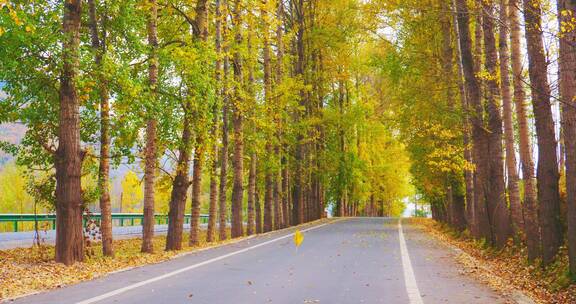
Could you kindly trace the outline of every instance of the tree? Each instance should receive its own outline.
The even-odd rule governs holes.
[[[234,92],[232,106],[232,123],[234,131],[234,149],[232,162],[233,164],[233,179],[232,202],[232,237],[239,237],[243,235],[243,221],[242,212],[243,190],[243,161],[244,153],[243,130],[243,103],[244,95],[243,91],[245,83],[243,68],[243,55],[240,49],[243,42],[242,29],[242,0],[235,0],[232,15],[232,20],[235,34],[234,39],[233,61],[234,81]]]
[[[559,88],[562,105],[562,127],[564,132],[564,136],[566,151],[566,165],[567,223],[567,240],[570,274],[576,274],[576,107],[575,93],[576,87],[576,54],[574,46],[576,39],[575,24],[573,20],[573,15],[576,11],[576,4],[572,1],[558,0],[557,4],[560,33],[560,48],[559,65],[560,71]]]
[[[141,251],[145,253],[152,253],[154,249],[152,239],[154,235],[155,213],[155,198],[154,194],[155,173],[157,166],[157,145],[156,141],[157,133],[157,122],[151,106],[147,111],[146,135],[145,156],[144,193],[143,239]],[[150,95],[153,105],[155,103],[158,91],[158,71],[159,67],[158,56],[158,37],[157,31],[158,9],[157,0],[149,0],[149,13],[147,23],[147,32],[148,44],[150,49],[149,54],[148,79]]]
[[[529,72],[538,146],[538,164],[537,171],[538,187],[539,217],[541,232],[542,260],[544,265],[550,264],[554,259],[562,242],[563,236],[560,219],[559,190],[559,177],[556,151],[557,147],[550,101],[550,90],[547,73],[547,67],[542,38],[541,3],[537,0],[524,0],[524,13]]]
[[[100,205],[101,219],[100,228],[102,239],[102,248],[104,256],[113,256],[112,229],[112,225],[111,206],[109,188],[110,152],[110,111],[108,86],[102,70],[102,58],[106,53],[106,28],[102,28],[102,39],[100,39],[100,33],[96,11],[96,5],[94,0],[88,0],[90,20],[90,30],[95,63],[100,70],[98,71],[101,125],[100,130],[100,150],[99,173]],[[103,27],[105,27],[106,16],[101,17]]]
[[[514,133],[511,88],[509,75],[510,73],[510,53],[508,45],[509,41],[508,1],[504,0],[500,0],[499,12],[499,16],[502,23],[499,33],[499,49],[498,47],[500,62],[500,88],[502,96],[505,143],[505,148],[506,166],[508,178],[508,192],[510,205],[511,225],[515,236],[519,236],[524,225],[522,208],[520,200],[520,194],[518,182],[519,179],[517,171],[516,151],[514,147]]]
[[[514,92],[514,101],[519,133],[519,150],[524,186],[524,231],[526,235],[526,241],[529,261],[534,261],[539,255],[540,249],[540,235],[537,214],[536,182],[531,140],[530,136],[525,98],[521,48],[521,28],[519,20],[519,16],[520,4],[519,0],[510,0],[509,5],[509,20],[511,32],[511,58]]]
[[[487,74],[487,78],[485,81],[487,88],[486,96],[487,100],[488,123],[489,131],[488,135],[489,161],[488,159],[489,173],[486,200],[488,214],[488,218],[492,227],[492,235],[491,240],[499,249],[505,246],[510,235],[510,217],[507,205],[503,171],[504,167],[502,153],[502,122],[501,111],[499,103],[500,95],[500,90],[497,79],[498,56],[495,42],[493,14],[494,12],[494,5],[492,1],[483,1],[483,26],[485,59],[485,66]]]

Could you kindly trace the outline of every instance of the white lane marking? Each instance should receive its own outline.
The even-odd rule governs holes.
[[[190,270],[225,259],[269,244],[288,238],[294,235],[294,233],[290,233],[290,234],[258,244],[211,259],[183,268],[176,270],[172,272],[143,281],[117,289],[101,295],[78,302],[75,304],[89,304],[97,302],[131,290],[137,288],[165,279]],[[308,228],[301,231],[301,232],[305,232],[317,229],[332,223],[324,223],[320,225]]]
[[[423,300],[420,294],[417,284],[412,266],[402,228],[401,219],[399,219],[398,224],[399,237],[400,245],[401,256],[403,269],[405,282],[405,286],[408,296],[410,304],[423,304]]]

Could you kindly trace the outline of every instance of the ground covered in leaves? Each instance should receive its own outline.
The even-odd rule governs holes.
[[[102,256],[100,243],[86,249],[88,254],[84,263],[78,263],[68,267],[53,261],[55,247],[46,245],[38,247],[13,249],[4,251],[0,250],[0,300],[45,290],[57,288],[102,276],[111,272],[133,267],[165,261],[181,253],[218,244],[218,242],[208,243],[204,240],[206,231],[202,232],[200,245],[193,247],[187,245],[188,236],[184,235],[183,251],[164,252],[165,236],[156,236],[153,240],[155,253],[151,254],[140,253],[141,239],[137,238],[114,241],[115,258],[111,258]]]
[[[545,269],[536,264],[528,264],[524,247],[512,244],[505,249],[500,251],[489,248],[480,242],[472,239],[465,234],[457,233],[447,227],[432,220],[423,219],[416,221],[432,235],[442,241],[461,250],[457,260],[464,265],[466,273],[475,277],[494,288],[508,294],[516,294],[520,291],[538,303],[551,303],[555,304],[576,303],[576,287],[568,273],[568,263],[566,248],[562,248],[557,261]]]

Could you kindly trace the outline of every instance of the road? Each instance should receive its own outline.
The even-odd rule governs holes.
[[[420,229],[407,223],[402,224],[396,219],[368,218],[349,218],[303,229],[304,241],[298,250],[292,242],[292,230],[281,231],[252,238],[237,243],[189,254],[167,262],[138,268],[113,274],[106,277],[48,292],[18,299],[13,303],[76,303],[80,304],[99,303],[202,303],[210,304],[231,303],[237,304],[278,303],[317,303],[342,304],[365,303],[407,304],[458,303],[506,303],[506,299],[485,286],[461,274],[454,259],[455,252],[436,241]]]

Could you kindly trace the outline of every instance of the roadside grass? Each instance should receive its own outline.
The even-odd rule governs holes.
[[[197,246],[192,247],[188,246],[188,234],[183,235],[183,249],[179,251],[164,252],[166,236],[154,236],[153,241],[155,250],[153,254],[140,253],[141,238],[118,240],[114,241],[115,258],[110,258],[102,255],[100,242],[87,248],[87,253],[85,261],[68,267],[53,261],[54,253],[54,246],[48,245],[37,246],[29,248],[19,248],[0,251],[0,300],[38,292],[50,289],[58,288],[68,285],[100,277],[109,273],[133,267],[162,262],[170,259],[181,253],[224,243],[231,242],[230,238],[226,241],[219,241],[210,243],[206,242],[206,230],[201,230],[201,243]]]
[[[539,303],[549,303],[553,304],[576,303],[576,285],[568,270],[568,260],[566,247],[562,247],[556,261],[547,267],[542,267],[539,261],[528,263],[525,247],[517,242],[510,240],[509,246],[501,250],[494,249],[482,241],[472,239],[466,231],[461,233],[428,218],[427,220],[419,220],[415,222],[436,238],[454,247],[459,248],[462,252],[457,258],[460,263],[464,265],[467,273],[488,284],[493,288],[508,293],[518,290],[526,294]]]

